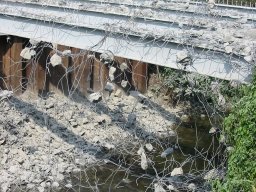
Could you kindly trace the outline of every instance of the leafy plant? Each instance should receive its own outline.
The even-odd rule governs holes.
[[[256,185],[256,132],[256,77],[253,82],[250,86],[243,88],[241,92],[243,96],[240,100],[234,107],[232,111],[229,116],[225,119],[224,124],[224,131],[227,136],[227,140],[229,145],[233,146],[234,149],[230,152],[228,159],[228,169],[226,178],[222,182],[218,180],[214,182],[213,187],[214,191],[223,191],[227,192],[234,191],[243,191],[247,192],[255,190]]]
[[[200,100],[219,108],[224,106],[219,106],[218,100],[220,95],[224,97],[228,100],[236,95],[238,95],[237,91],[237,87],[233,87],[228,81],[216,79],[211,77],[194,73],[191,73],[183,71],[166,68],[161,72],[165,86],[169,88],[172,95],[173,100],[185,100],[196,101]]]

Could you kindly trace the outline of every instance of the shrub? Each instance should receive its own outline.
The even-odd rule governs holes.
[[[226,178],[222,181],[215,181],[213,187],[214,191],[225,191],[229,192],[234,191],[243,191],[245,192],[254,191],[256,187],[256,77],[252,84],[242,90],[244,96],[240,100],[234,107],[232,111],[226,119],[225,117],[224,126],[224,131],[227,136],[227,140],[229,145],[233,146],[233,150],[229,153],[228,160],[228,168]]]

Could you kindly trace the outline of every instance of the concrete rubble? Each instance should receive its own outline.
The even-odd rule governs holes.
[[[97,93],[93,93],[89,95],[88,100],[91,102],[99,102],[102,98],[102,96],[100,92],[95,92]]]
[[[115,78],[115,76],[116,68],[112,66],[111,66],[109,70],[109,78],[112,82]]]
[[[163,187],[161,183],[155,183],[154,186],[154,192],[166,192],[166,191]]]
[[[13,95],[13,91],[4,90],[0,90],[0,101],[4,99],[6,99],[12,96]]]
[[[113,53],[110,52],[110,51],[107,51],[103,52],[100,56],[100,61],[106,64],[109,64],[113,62],[114,61],[114,57]]]
[[[123,72],[128,69],[128,65],[124,62],[120,64],[120,68],[122,72],[123,70]]]
[[[54,67],[58,65],[61,65],[62,64],[62,60],[61,56],[59,56],[56,52],[50,59],[51,65]]]
[[[36,55],[36,54],[35,50],[34,50],[30,48],[26,47],[21,51],[20,56],[23,58],[29,60],[33,57],[32,56]]]
[[[149,108],[138,102],[129,96],[123,95],[119,97],[108,97],[106,103],[102,100],[97,103],[92,103],[83,98],[77,97],[76,101],[58,95],[54,95],[46,99],[31,98],[31,95],[26,93],[19,97],[11,97],[0,102],[0,192],[12,191],[13,186],[19,186],[28,191],[46,191],[50,188],[57,190],[64,188],[72,188],[73,184],[66,176],[71,173],[80,172],[83,166],[96,163],[100,161],[97,157],[98,152],[118,150],[116,146],[124,145],[135,139],[144,140],[158,138],[159,132],[163,133],[162,138],[169,137],[170,128],[169,124],[177,124],[177,119],[165,119],[163,115],[154,108]],[[147,142],[146,146],[147,152],[143,148],[139,154],[141,161],[141,168],[146,170],[148,167],[147,153],[153,150],[153,146]],[[92,97],[92,101],[98,100],[99,96],[97,94]],[[127,124],[132,124],[128,129]]]
[[[183,175],[183,171],[182,167],[178,167],[180,168],[174,168],[172,172],[171,171],[171,176],[182,175]]]
[[[121,85],[123,88],[127,87],[128,83],[128,81],[123,80],[121,81]]]
[[[109,91],[110,92],[114,91],[115,89],[115,85],[113,83],[107,82],[106,87],[105,85],[105,90]]]
[[[145,152],[146,151],[142,151],[141,156],[141,167],[143,170],[147,170],[148,169],[148,165],[147,158]]]

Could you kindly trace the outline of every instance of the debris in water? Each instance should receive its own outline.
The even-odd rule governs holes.
[[[153,148],[152,144],[148,143],[145,145],[145,146],[148,151],[152,151],[153,149]]]
[[[141,157],[141,167],[143,170],[147,170],[148,166],[147,158],[145,152],[142,152]]]
[[[154,192],[165,192],[167,191],[163,188],[162,184],[158,183],[155,183],[154,186]]]
[[[170,147],[171,148],[167,148],[164,152],[162,152],[161,156],[162,158],[166,158],[166,157],[174,152],[174,149]]]
[[[179,175],[183,175],[183,171],[182,167],[178,167],[180,168],[174,168],[172,172],[171,171],[171,176]]]

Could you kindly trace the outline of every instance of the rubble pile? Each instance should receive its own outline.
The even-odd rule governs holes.
[[[13,186],[25,188],[28,191],[45,191],[49,188],[60,189],[61,187],[72,188],[72,183],[65,177],[70,173],[78,173],[85,165],[96,164],[100,161],[98,157],[100,153],[113,150],[118,150],[116,146],[125,145],[130,141],[136,139],[145,141],[156,138],[162,137],[175,136],[173,128],[176,124],[177,120],[174,112],[168,119],[160,113],[155,106],[146,103],[142,103],[136,97],[120,94],[116,95],[114,91],[110,96],[101,100],[93,99],[91,102],[85,98],[69,99],[63,96],[54,95],[46,99],[38,98],[30,98],[30,95],[26,93],[20,97],[6,97],[0,101],[0,189],[1,192],[11,191]],[[142,165],[143,169],[147,169],[146,156],[142,154]],[[152,150],[152,146],[147,144],[148,150]]]

